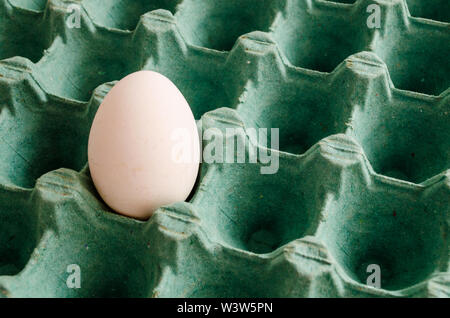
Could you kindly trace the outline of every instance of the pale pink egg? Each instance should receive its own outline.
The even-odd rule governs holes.
[[[164,205],[186,200],[193,188],[198,174],[200,158],[200,145],[198,132],[193,114],[185,98],[174,84],[166,77],[158,73],[150,71],[140,71],[127,76],[117,83],[107,95],[98,110],[91,128],[88,147],[88,158],[91,175],[96,188],[103,199],[112,209],[121,214],[143,220],[148,219],[156,209]]]

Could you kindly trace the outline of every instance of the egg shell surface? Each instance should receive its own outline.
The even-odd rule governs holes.
[[[103,200],[115,211],[124,215],[143,220],[148,219],[156,209],[164,205],[186,200],[193,188],[198,174],[200,158],[200,147],[199,136],[195,120],[189,105],[180,91],[168,78],[156,72],[148,71],[141,71],[129,75],[118,82],[105,97],[96,114],[90,132],[88,147],[89,169],[96,188]]]

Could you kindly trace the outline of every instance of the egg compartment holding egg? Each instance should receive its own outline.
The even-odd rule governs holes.
[[[402,1],[380,4],[389,19],[368,43],[352,51],[343,44],[336,47],[343,57],[353,53],[331,73],[321,73],[292,66],[286,48],[297,45],[288,37],[282,38],[283,25],[298,31],[294,15],[301,11],[304,19],[311,19],[302,5],[298,11],[291,9],[295,2],[289,2],[261,26],[270,32],[254,32],[239,37],[231,51],[214,51],[208,42],[194,43],[183,29],[173,3],[158,10],[143,15],[134,31],[120,30],[113,27],[133,26],[132,13],[115,20],[121,22],[115,26],[90,15],[88,6],[82,2],[81,30],[66,27],[69,4],[81,2],[42,1],[42,8],[22,8],[24,1],[2,0],[0,4],[1,39],[12,39],[0,48],[0,58],[11,58],[0,62],[0,130],[2,153],[0,168],[0,205],[1,221],[0,280],[1,292],[7,296],[89,297],[114,296],[158,297],[207,296],[448,296],[448,220],[449,193],[448,170],[448,90],[437,96],[448,84],[445,80],[445,62],[432,81],[418,82],[406,57],[401,72],[393,73],[394,84],[411,76],[413,85],[400,86],[435,95],[426,95],[394,89],[386,65],[371,53],[356,53],[362,49],[375,51],[393,65],[388,56],[394,39],[409,38],[400,55],[416,57],[425,67],[432,58],[440,60],[448,42],[445,24],[419,20],[408,16]],[[178,86],[190,104],[197,120],[206,112],[221,107],[235,108],[243,126],[249,127],[280,126],[281,150],[292,152],[285,161],[300,172],[304,161],[318,162],[307,169],[322,174],[340,171],[330,186],[309,194],[320,207],[313,216],[327,217],[325,221],[299,224],[310,230],[287,231],[267,227],[267,217],[274,217],[279,224],[290,220],[271,214],[277,204],[270,189],[282,188],[282,179],[275,177],[268,183],[250,165],[224,168],[234,179],[227,180],[219,168],[203,166],[202,181],[191,202],[160,209],[149,222],[141,222],[111,214],[93,189],[87,169],[77,174],[86,162],[87,136],[93,115],[113,83],[94,87],[140,69],[151,69],[165,74]],[[221,184],[244,183],[252,175],[245,197],[222,203],[237,216],[242,214],[239,205],[255,211],[248,227],[226,226],[221,203],[201,199],[202,187],[221,194]],[[328,12],[339,12],[336,24],[344,23],[349,10],[363,10],[368,2],[364,0],[351,5],[311,1],[314,16],[330,17]],[[368,288],[362,278],[363,266],[372,261],[381,262],[393,275],[384,278],[385,289]],[[347,167],[347,151],[339,150],[352,136],[362,147],[355,152],[362,154],[364,149],[376,172],[389,174],[393,179],[378,175],[359,154],[356,167]],[[81,265],[89,288],[84,290],[68,289],[66,266],[73,263]],[[317,151],[317,144],[335,144],[337,139],[323,137],[344,132],[350,137],[337,137],[339,146],[330,153]],[[404,16],[414,26],[391,37],[389,29]],[[424,230],[410,225],[422,242],[410,236],[405,223],[424,223]],[[425,43],[429,49],[416,56],[415,42]],[[407,249],[413,250],[418,243],[419,250],[409,265]],[[270,242],[255,245],[255,237],[270,237]],[[391,134],[381,137],[375,135],[382,125]],[[383,229],[387,237],[379,241],[377,235]],[[419,136],[424,121],[428,129]],[[395,195],[388,205],[383,198],[391,196]],[[433,144],[428,144],[429,136],[435,136]],[[306,213],[292,208],[300,217]],[[53,171],[62,167],[74,170]],[[267,211],[259,218],[258,210]],[[283,208],[286,217],[290,208]],[[337,101],[340,107],[331,106]]]

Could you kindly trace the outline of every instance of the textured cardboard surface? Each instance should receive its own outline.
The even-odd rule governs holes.
[[[153,1],[70,1],[37,1],[1,0],[0,9],[0,295],[11,297],[212,297],[216,296],[307,297],[372,297],[377,296],[448,297],[450,293],[449,271],[450,155],[449,42],[448,5],[445,1],[423,6],[417,1],[357,1],[353,4],[324,1],[266,1],[255,8],[254,1]],[[184,94],[202,128],[280,127],[280,169],[275,175],[261,175],[259,164],[203,164],[200,182],[190,201],[163,208],[145,223],[111,213],[98,196],[90,180],[86,155],[88,134],[95,111],[116,80],[140,68],[158,71],[169,77]],[[368,29],[366,7],[374,2],[382,8],[382,29]],[[82,271],[82,289],[69,289],[66,284],[68,264],[78,264]],[[382,289],[365,285],[367,264],[381,265]],[[66,23],[70,4],[82,4],[81,28],[69,29]],[[250,142],[245,132],[237,137]]]

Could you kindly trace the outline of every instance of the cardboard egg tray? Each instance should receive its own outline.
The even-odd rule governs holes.
[[[412,0],[225,0],[138,0],[0,0],[0,295],[4,297],[450,297],[449,234],[450,207],[450,62],[449,2]],[[254,147],[279,156],[279,170],[273,174],[260,174],[266,163],[202,163],[199,181],[189,201],[161,208],[146,223],[115,214],[102,202],[92,183],[87,164],[87,143],[90,126],[99,105],[116,80],[142,68],[161,72],[173,81],[186,97],[203,132],[212,127],[216,133],[235,127],[240,133],[227,137],[245,143],[247,156]],[[249,136],[249,128],[279,128],[279,149],[270,149]],[[367,282],[369,264],[380,266],[381,286],[369,286]],[[368,28],[369,6],[375,4],[380,11],[380,28]],[[74,288],[67,283],[72,264],[80,268],[81,286]]]

